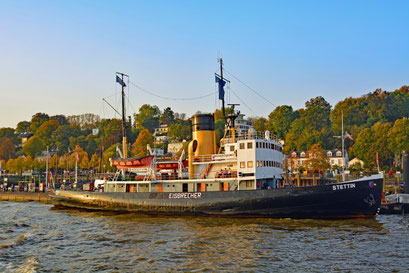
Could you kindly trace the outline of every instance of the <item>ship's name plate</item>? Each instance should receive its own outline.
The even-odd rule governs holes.
[[[192,199],[201,198],[202,193],[200,192],[196,192],[198,193],[169,193],[169,199]]]
[[[356,187],[355,183],[349,183],[347,184],[333,185],[333,190],[335,191],[337,190],[352,189]]]

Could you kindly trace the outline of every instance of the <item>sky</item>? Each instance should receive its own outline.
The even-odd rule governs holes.
[[[266,117],[279,105],[290,105],[295,109],[303,108],[307,100],[322,95],[332,106],[347,97],[359,97],[378,88],[391,91],[409,84],[409,24],[407,20],[409,1],[379,1],[375,0],[361,1],[219,1],[154,1],[47,1],[1,0],[0,8],[0,127],[16,127],[18,122],[30,119],[36,113],[72,115],[93,113],[105,118],[119,117],[102,99],[104,98],[120,111],[120,86],[115,83],[115,72],[128,73],[131,84],[126,90],[128,115],[138,111],[142,104],[158,105],[161,110],[169,106],[173,111],[191,116],[198,111],[212,112],[221,105],[216,96],[215,72],[219,72],[218,58],[223,57],[226,78],[230,80],[226,95],[227,103],[239,103],[241,112],[251,117]]]

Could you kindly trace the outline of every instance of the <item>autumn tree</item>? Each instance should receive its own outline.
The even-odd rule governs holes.
[[[148,153],[147,148],[147,144],[149,144],[152,148],[153,146],[153,138],[149,131],[150,130],[145,129],[141,131],[138,137],[133,145],[132,151],[133,155],[137,157],[146,155]]]
[[[409,119],[407,118],[404,118],[396,120],[393,126],[388,133],[388,137],[389,143],[388,147],[390,151],[396,153],[394,154],[398,154],[404,151],[409,151]]]
[[[330,168],[330,165],[329,160],[325,153],[324,149],[318,144],[314,144],[308,151],[308,159],[305,160],[305,165],[308,171],[319,171],[324,172]]]
[[[49,116],[47,114],[43,113],[35,113],[37,114],[33,115],[30,123],[30,128],[31,132],[36,133],[37,129],[46,121],[49,120]]]
[[[4,138],[0,138],[0,159],[9,160],[9,159],[14,157],[15,155],[15,146],[11,139],[7,137],[2,137]]]

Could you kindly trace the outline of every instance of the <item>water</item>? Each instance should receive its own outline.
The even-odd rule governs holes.
[[[107,272],[164,271],[212,271],[295,272],[409,272],[409,217],[398,215],[382,215],[375,219],[339,220],[341,221],[248,218],[184,217],[149,216],[138,214],[122,214],[53,209],[51,204],[0,202],[0,272]]]

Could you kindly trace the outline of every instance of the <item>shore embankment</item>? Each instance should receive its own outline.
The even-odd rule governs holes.
[[[49,204],[52,202],[48,193],[34,192],[0,192],[0,201],[22,202],[38,202],[42,203]]]

